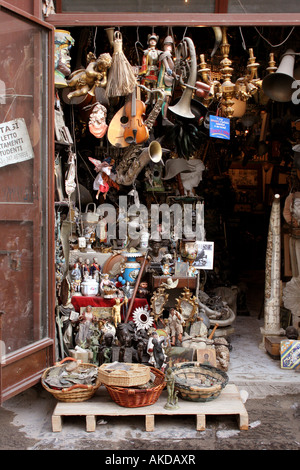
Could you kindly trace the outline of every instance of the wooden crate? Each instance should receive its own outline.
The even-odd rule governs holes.
[[[179,408],[173,411],[163,408],[167,400],[167,395],[165,390],[155,404],[139,408],[128,408],[122,407],[113,402],[104,387],[101,387],[93,398],[86,402],[76,403],[66,403],[58,402],[54,410],[52,417],[52,428],[53,432],[60,432],[62,429],[62,416],[86,416],[86,432],[94,432],[96,428],[96,417],[115,416],[120,418],[124,416],[145,416],[145,430],[149,432],[154,431],[155,423],[155,416],[164,415],[170,415],[174,416],[185,415],[194,415],[196,418],[196,431],[204,431],[206,427],[206,416],[213,415],[217,416],[228,415],[237,415],[239,423],[239,430],[248,430],[248,413],[241,399],[238,388],[233,384],[228,384],[221,393],[219,397],[212,401],[203,403],[197,402],[190,402],[179,399],[178,403]]]
[[[265,339],[265,346],[266,350],[271,357],[275,359],[280,359],[280,344],[282,340],[286,339],[286,337],[280,336],[266,336]]]

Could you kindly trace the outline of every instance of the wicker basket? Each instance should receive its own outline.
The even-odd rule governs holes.
[[[223,371],[214,367],[195,362],[185,362],[173,367],[172,367],[175,377],[175,390],[177,390],[181,398],[188,401],[203,402],[210,401],[218,397],[223,389],[228,383],[228,375]]]
[[[48,375],[50,370],[54,368],[61,367],[67,361],[75,361],[77,360],[71,357],[67,357],[60,362],[49,368],[44,371],[42,375],[41,380],[42,386],[58,400],[64,402],[80,402],[85,401],[91,398],[95,393],[102,383],[98,374],[96,382],[94,385],[76,384],[68,388],[63,389],[59,389],[51,388],[45,383],[45,380]],[[87,368],[98,368],[96,365],[87,363],[82,363],[83,366]]]
[[[144,389],[119,387],[105,385],[112,400],[116,402],[119,406],[131,408],[141,407],[145,406],[149,406],[153,404],[157,401],[163,390],[166,384],[165,378],[165,374],[158,369],[151,367],[149,367],[152,373],[155,375],[154,386],[151,388]]]
[[[111,364],[102,364],[99,369],[99,374],[101,382],[105,385],[123,387],[131,387],[146,384],[150,379],[150,367],[141,364],[123,363],[127,366],[131,368],[129,370],[107,369]]]

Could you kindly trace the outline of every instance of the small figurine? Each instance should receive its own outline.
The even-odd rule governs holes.
[[[153,331],[148,341],[147,349],[147,353],[150,355],[149,364],[150,364],[159,369],[162,369],[165,365],[166,356],[163,349],[162,344],[163,343],[165,343],[165,337],[159,337],[158,333],[155,331]]]
[[[167,402],[164,407],[165,409],[174,410],[179,408],[178,403],[178,391],[175,390],[175,378],[174,373],[170,367],[167,370],[165,375],[167,384],[167,394],[168,392]]]
[[[183,327],[184,319],[182,315],[174,308],[171,308],[170,311],[166,328],[167,333],[170,335],[171,339],[171,345],[174,347],[177,341],[180,343],[182,342]]]
[[[112,308],[112,312],[113,322],[116,328],[118,324],[121,323],[121,308],[123,305],[128,303],[128,301],[127,297],[125,297],[123,302],[121,303],[120,299],[116,297],[115,304]]]
[[[147,297],[149,294],[148,283],[143,281],[144,282],[140,282],[136,295],[137,298],[147,298]]]
[[[96,258],[93,258],[93,262],[90,267],[90,274],[94,279],[99,280],[99,276],[101,272],[101,268],[98,263]]]
[[[161,266],[161,267],[163,275],[167,276],[171,275],[171,267],[169,263],[167,262],[165,263]]]
[[[112,160],[109,164],[106,160],[102,162],[93,158],[89,157],[89,160],[95,165],[95,169],[98,174],[94,180],[93,189],[97,190],[96,199],[100,198],[99,197],[100,193],[104,193],[103,194],[104,199],[106,199],[107,194],[111,186],[118,190],[120,186],[110,177],[112,168],[113,168],[114,160]]]
[[[197,277],[197,274],[198,272],[196,267],[192,265],[191,264],[188,268],[188,276],[191,277]]]
[[[84,279],[88,277],[89,277],[90,273],[90,260],[88,258],[82,263],[81,267],[82,271],[82,278]]]
[[[115,339],[116,333],[116,328],[114,327],[112,318],[108,318],[110,319],[105,320],[101,328],[102,331],[104,335],[108,334],[108,333],[112,334]]]
[[[169,253],[164,253],[162,259],[162,266],[161,266],[163,274],[169,276],[167,275],[171,275],[174,263],[172,263],[172,255]]]
[[[81,275],[81,271],[80,266],[78,262],[76,262],[71,272],[71,276],[73,287],[75,293],[80,293]]]

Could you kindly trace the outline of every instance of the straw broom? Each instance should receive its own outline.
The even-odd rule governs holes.
[[[136,85],[136,79],[134,74],[133,69],[123,52],[123,48],[122,35],[118,30],[114,34],[114,38],[113,45],[114,51],[112,57],[112,64],[109,71],[108,79],[106,89],[106,94],[108,97],[125,96],[130,94],[133,92]]]

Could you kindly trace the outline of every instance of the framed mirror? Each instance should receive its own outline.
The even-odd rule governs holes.
[[[154,321],[157,322],[158,318],[162,315],[164,307],[167,301],[168,300],[169,294],[165,292],[165,288],[163,287],[159,287],[154,293],[150,300],[151,314],[154,318]]]
[[[184,291],[178,299],[176,299],[176,307],[182,315],[183,316],[186,323],[192,323],[195,321],[196,315],[198,311],[198,304],[197,299],[189,289],[185,287]]]

